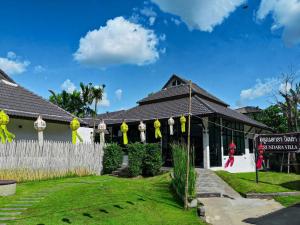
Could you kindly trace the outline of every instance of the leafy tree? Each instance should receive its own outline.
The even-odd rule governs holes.
[[[95,118],[97,111],[98,104],[102,99],[103,91],[105,86],[103,85],[102,87],[94,86],[90,83],[86,85],[81,82],[80,85],[80,90],[74,90],[71,94],[64,90],[60,93],[56,93],[52,90],[48,91],[52,94],[49,98],[50,102],[55,104],[67,111],[79,117],[94,116],[94,125],[95,123]],[[92,109],[91,106],[94,101],[95,103],[95,110]],[[95,130],[95,124],[94,127]]]
[[[288,131],[287,122],[287,118],[282,111],[281,107],[277,105],[272,105],[267,108],[263,110],[257,115],[256,120],[257,120],[265,124],[271,128],[277,133],[283,133]]]
[[[94,103],[94,110],[93,119],[93,123],[94,137],[96,133],[95,132],[96,127],[94,126],[96,126],[95,122],[97,114],[98,104],[102,99],[104,91],[105,85],[101,85],[103,86],[95,86],[91,87],[90,91],[91,97],[91,99]]]

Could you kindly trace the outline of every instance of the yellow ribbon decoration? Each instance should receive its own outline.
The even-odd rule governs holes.
[[[186,118],[182,115],[180,118],[181,128],[181,132],[184,133],[185,133],[186,129]]]
[[[77,138],[78,138],[80,142],[84,142],[83,141],[81,137],[78,133],[77,130],[79,129],[80,125],[80,123],[77,118],[75,118],[71,121],[70,126],[70,127],[72,131],[72,143],[75,144],[76,144]]]
[[[155,138],[157,139],[158,138],[162,138],[162,135],[160,130],[161,124],[159,120],[157,118],[154,123],[155,133]]]
[[[121,131],[123,134],[123,144],[126,145],[128,144],[128,139],[127,134],[128,130],[128,126],[124,121],[121,125]]]
[[[15,135],[11,133],[7,130],[7,126],[6,126],[9,122],[9,116],[2,110],[0,113],[0,133],[1,143],[5,144],[7,140],[10,144],[15,137]]]

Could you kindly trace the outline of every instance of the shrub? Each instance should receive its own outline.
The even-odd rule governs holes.
[[[145,153],[143,161],[143,175],[146,176],[153,176],[158,175],[159,172],[162,165],[162,160],[161,149],[159,144],[155,143],[156,144],[146,144],[145,147]]]
[[[174,178],[172,180],[172,184],[174,189],[181,199],[184,199],[185,191],[186,174],[187,170],[187,147],[184,145],[174,145],[176,144],[172,145],[173,167]],[[193,196],[195,193],[196,176],[196,172],[194,166],[194,164],[191,159],[189,171],[189,183],[188,192],[189,196]],[[189,158],[192,159],[192,157]]]
[[[112,172],[121,166],[123,157],[123,153],[122,149],[118,144],[114,143],[107,145],[104,150],[103,163],[103,171],[106,175],[106,173],[110,173]]]
[[[133,177],[137,176],[141,174],[142,174],[142,170],[143,160],[145,153],[145,145],[137,142],[138,143],[129,144],[128,147],[128,171],[130,176]]]

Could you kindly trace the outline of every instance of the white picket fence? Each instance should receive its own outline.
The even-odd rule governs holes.
[[[72,143],[66,142],[61,142],[45,141],[42,147],[39,145],[38,141],[27,141],[23,140],[5,144],[0,144],[0,170],[21,170],[23,169],[49,171],[49,172],[54,171],[64,172],[73,171],[80,169],[84,170],[91,174],[95,174],[100,175],[102,170],[103,146],[100,144],[90,144],[86,143],[73,145]]]

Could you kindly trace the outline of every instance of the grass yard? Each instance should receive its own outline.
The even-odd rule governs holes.
[[[196,210],[184,211],[181,204],[175,200],[169,188],[170,181],[169,174],[165,174],[157,177],[142,179],[144,178],[134,179],[117,178],[110,176],[96,176],[69,178],[36,182],[30,182],[18,184],[17,189],[17,194],[13,196],[0,198],[0,207],[4,208],[6,204],[28,204],[27,200],[31,205],[21,215],[17,216],[18,220],[9,222],[6,224],[39,225],[47,225],[72,224],[76,225],[99,224],[109,224],[113,225],[124,224],[128,225],[133,224],[141,225],[146,224],[176,224],[180,225],[189,224],[206,224],[200,221],[196,214]],[[40,196],[45,196],[36,202],[30,202],[33,197],[37,198]],[[21,208],[18,206],[8,206],[15,208]],[[3,215],[0,217],[9,217]]]
[[[255,178],[256,180],[255,173],[237,173],[233,174],[225,171],[217,171],[216,173],[231,186],[238,192],[243,195],[250,193],[264,193],[279,192],[283,192],[300,191],[300,175],[295,174],[291,174],[272,172],[259,172],[259,183],[256,185]],[[291,196],[287,197],[276,197],[275,199],[285,206],[288,206],[296,203],[300,203],[300,196]]]

